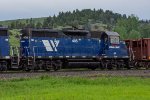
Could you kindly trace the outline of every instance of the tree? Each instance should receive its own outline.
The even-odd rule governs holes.
[[[42,23],[38,22],[36,25],[36,28],[42,28]]]
[[[11,22],[10,28],[16,28],[16,26],[15,22]]]
[[[141,34],[143,38],[150,38],[150,24],[145,24],[141,26],[140,29]]]
[[[131,38],[135,39],[136,38],[140,38],[141,36],[139,32],[139,19],[136,17],[132,15],[130,16],[126,19],[123,18],[119,19],[118,20],[116,26],[114,30],[121,34],[121,38],[124,39],[130,39]]]
[[[116,26],[118,27],[115,27],[114,31],[119,33],[121,39],[124,40],[122,39],[127,39],[128,35],[127,37],[127,31],[125,27],[121,26]]]
[[[43,27],[48,28],[53,28],[54,20],[54,18],[50,16],[46,18],[43,23]]]
[[[134,30],[131,30],[127,38],[130,39],[138,39],[142,36],[141,35],[138,31]]]

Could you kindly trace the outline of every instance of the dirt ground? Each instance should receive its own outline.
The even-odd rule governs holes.
[[[150,70],[110,70],[112,71],[104,70],[105,71],[99,70],[92,71],[90,70],[79,70],[75,69],[77,70],[63,70],[55,72],[54,71],[46,72],[42,71],[36,72],[0,72],[0,78],[1,80],[10,79],[26,78],[37,77],[44,76],[48,75],[46,76],[53,76],[68,77],[94,77],[109,76],[122,76],[135,77],[139,77],[150,78]]]

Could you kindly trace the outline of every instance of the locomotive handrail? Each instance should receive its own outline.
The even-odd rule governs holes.
[[[10,46],[10,55],[12,59],[12,63],[17,64],[19,64],[20,60],[20,55],[19,48],[21,47],[14,46]],[[15,53],[15,51],[16,51],[16,52]]]
[[[17,46],[16,49],[18,56],[17,54],[18,61],[17,59],[18,63],[17,61],[18,65],[20,61],[20,55],[19,48]]]
[[[30,48],[28,47],[27,47],[26,48],[28,56],[29,54],[29,50],[27,48]]]
[[[33,56],[34,54],[33,59],[34,63],[35,61],[35,49],[34,48],[38,46],[33,46]]]
[[[11,56],[14,55],[14,52],[12,48],[14,47],[10,46],[10,54]]]
[[[16,55],[15,54],[19,56],[20,53],[19,50],[20,47],[16,46],[10,46],[10,55],[12,56]],[[17,52],[14,52],[15,51]]]
[[[132,48],[129,46],[130,57],[130,61],[135,60],[134,52]]]

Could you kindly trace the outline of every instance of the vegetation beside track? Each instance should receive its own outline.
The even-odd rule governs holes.
[[[100,77],[94,78],[68,77],[56,77],[42,76],[38,78],[19,79],[11,80],[1,80],[0,83],[0,100],[149,100],[150,98],[150,91],[149,93],[150,87],[150,78],[146,78],[128,77]]]

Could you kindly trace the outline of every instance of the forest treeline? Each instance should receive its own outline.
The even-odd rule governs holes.
[[[138,38],[142,38],[140,37],[146,38],[150,37],[150,20],[139,20],[139,18],[133,15],[128,16],[125,14],[123,14],[115,13],[109,10],[104,11],[103,9],[97,9],[99,10],[93,9],[87,9],[79,10],[77,9],[73,11],[63,12],[59,12],[59,13],[56,17],[56,15],[43,18],[45,19],[43,20],[36,20],[33,18],[22,21],[21,19],[13,21],[11,21],[8,25],[9,28],[14,29],[19,29],[27,27],[36,28],[57,28],[55,29],[62,27],[73,26],[77,27],[82,26],[82,28],[89,30],[94,30],[96,31],[98,29],[104,31],[102,30],[106,30],[115,31],[119,33],[122,39],[129,39],[129,38],[133,39]],[[99,27],[103,27],[104,28],[99,28]],[[4,26],[2,25],[0,25],[0,26]]]

